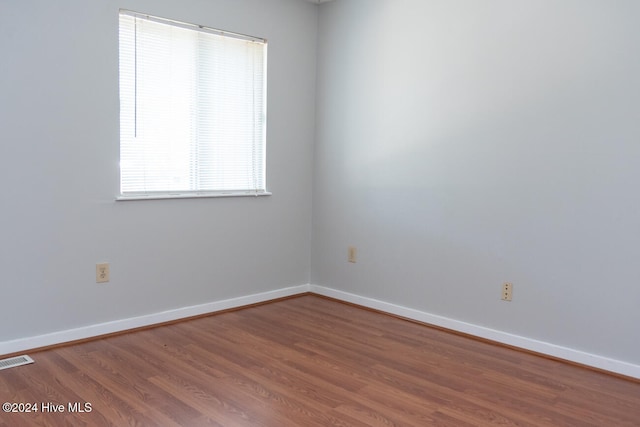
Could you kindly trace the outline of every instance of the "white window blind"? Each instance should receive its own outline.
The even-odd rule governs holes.
[[[129,12],[120,11],[120,150],[121,198],[214,196],[221,195],[266,194],[265,176],[266,96],[266,44],[263,40]]]

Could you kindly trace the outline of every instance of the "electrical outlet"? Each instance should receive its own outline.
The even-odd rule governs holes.
[[[504,301],[512,301],[513,284],[508,282],[503,284],[502,289],[502,294],[501,299]]]
[[[109,282],[110,278],[109,263],[98,263],[100,264],[96,264],[96,283],[104,283]]]
[[[352,263],[356,263],[357,253],[357,248],[353,246],[349,246],[351,247],[348,247],[348,262]]]

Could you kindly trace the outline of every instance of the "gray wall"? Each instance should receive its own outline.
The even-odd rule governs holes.
[[[0,0],[0,176],[3,186],[0,214],[0,342],[235,297],[309,283],[312,149],[314,136],[317,6],[297,0],[91,0]],[[269,39],[268,170],[267,184],[272,197],[125,202],[115,202],[119,189],[118,11],[119,7]],[[95,284],[95,263],[104,261],[111,263],[111,283],[104,285]]]
[[[600,1],[568,0],[516,1],[339,0],[322,5],[319,24],[318,113],[315,159],[312,262],[312,283],[531,338],[636,364],[640,363],[640,309],[640,272],[638,268],[640,227],[640,61],[639,2],[632,0]],[[498,300],[503,281],[514,282],[513,303]],[[358,264],[346,263],[348,244],[359,247]]]

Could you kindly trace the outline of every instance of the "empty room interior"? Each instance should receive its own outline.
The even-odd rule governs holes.
[[[30,358],[27,364],[0,369],[1,425],[221,425],[226,426],[405,425],[640,426],[640,193],[640,2],[633,0],[323,0],[0,0],[0,175],[5,183],[1,215],[0,359]],[[145,20],[262,46],[264,101],[254,135],[264,149],[257,189],[248,195],[218,189],[144,194],[125,186],[125,114],[128,110],[144,130],[142,106],[125,107],[123,22]],[[145,62],[130,65],[139,79]],[[135,127],[135,139],[146,135]]]

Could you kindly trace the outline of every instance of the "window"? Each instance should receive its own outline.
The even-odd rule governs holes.
[[[266,41],[255,38],[125,11],[120,11],[120,147],[121,199],[267,194],[265,180],[266,91]]]

